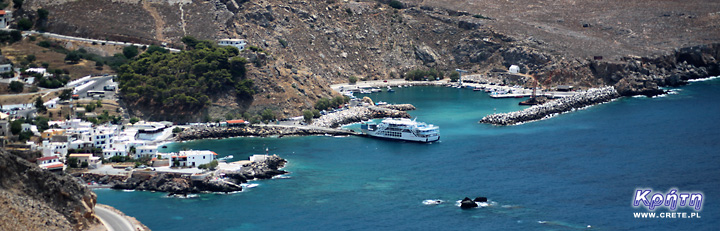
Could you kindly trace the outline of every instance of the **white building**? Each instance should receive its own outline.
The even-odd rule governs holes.
[[[240,50],[240,51],[244,50],[244,49],[247,44],[245,40],[243,39],[221,39],[218,41],[218,45],[223,46],[234,46]]]
[[[51,142],[48,140],[44,140],[42,143],[42,151],[43,157],[50,157],[55,156],[61,158],[59,159],[64,159],[64,158],[67,154],[68,149],[69,145],[67,142]]]
[[[78,159],[80,166],[83,162],[88,163],[88,168],[91,169],[95,169],[101,166],[102,164],[102,160],[101,162],[100,157],[96,157],[91,154],[71,154],[70,153],[69,158],[74,158]]]
[[[251,156],[250,155],[249,160],[252,162],[262,162],[266,160],[268,156],[269,155],[256,154]]]
[[[56,97],[42,104],[48,109],[56,109],[59,101],[59,98]]]
[[[26,72],[31,72],[38,73],[43,75],[43,77],[49,77],[50,75],[47,71],[47,69],[45,68],[30,68],[26,69]]]
[[[192,150],[188,151],[181,151],[177,153],[164,154],[169,157],[172,166],[176,160],[180,167],[196,167],[202,164],[207,164],[211,162],[211,161],[215,159],[216,153],[208,150]]]
[[[157,153],[158,147],[153,145],[146,145],[144,146],[136,147],[135,156],[134,158],[138,158],[145,157],[155,158],[157,157]]]
[[[40,168],[46,169],[49,170],[64,170],[65,166],[63,162],[57,157],[55,156],[51,156],[53,157],[42,157],[37,159],[36,162]]]
[[[512,74],[516,74],[519,73],[520,68],[518,68],[520,67],[516,65],[512,65],[509,67],[509,71],[508,72]]]
[[[108,159],[115,156],[127,156],[127,151],[124,146],[120,146],[118,147],[111,148],[109,149],[103,149],[103,157],[106,159]]]
[[[0,64],[0,73],[5,73],[13,71],[12,66],[12,64],[8,64],[10,63],[6,64]]]
[[[4,29],[9,27],[10,21],[12,21],[12,11],[0,10],[0,29]]]

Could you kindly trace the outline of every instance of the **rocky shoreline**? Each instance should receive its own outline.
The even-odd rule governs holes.
[[[410,110],[415,110],[414,106],[410,104],[399,104],[397,105],[371,106],[363,107],[353,107],[349,109],[325,115],[313,121],[314,126],[334,128],[347,124],[364,121],[370,119],[391,117],[392,118],[410,118],[410,115],[405,111]]]
[[[550,116],[606,102],[621,97],[614,87],[606,87],[602,88],[596,88],[590,89],[585,92],[576,94],[572,96],[550,101],[543,104],[533,106],[520,111],[504,113],[494,114],[486,116],[479,121],[481,123],[486,123],[496,125],[514,125],[524,122],[538,120]]]
[[[79,173],[74,175],[88,182],[94,181],[101,184],[113,185],[110,188],[122,190],[133,190],[166,192],[172,195],[178,194],[201,193],[216,192],[225,193],[241,191],[243,187],[239,184],[246,183],[250,180],[269,179],[275,176],[289,173],[281,169],[288,161],[275,155],[270,155],[262,161],[245,164],[238,172],[223,172],[219,170],[207,173],[198,178],[187,174],[146,171],[134,171],[130,177],[112,175],[108,175],[88,173]]]

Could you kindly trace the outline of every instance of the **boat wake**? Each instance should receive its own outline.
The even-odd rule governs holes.
[[[444,202],[443,200],[435,199],[428,199],[430,200],[425,200],[421,202],[425,205],[438,205]]]
[[[239,184],[244,188],[253,188],[259,186],[259,184],[253,183],[241,183],[243,184]]]
[[[720,78],[720,76],[715,76],[711,77],[697,79],[693,79],[687,81],[689,82],[699,82],[712,80]]]
[[[185,199],[196,198],[200,196],[197,194],[185,194],[187,195],[179,194],[175,194],[173,195],[166,195],[162,197],[165,198],[176,198]]]

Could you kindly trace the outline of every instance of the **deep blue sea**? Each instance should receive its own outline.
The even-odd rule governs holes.
[[[184,148],[213,150],[221,156],[233,155],[235,160],[247,159],[250,154],[264,153],[265,147],[290,161],[285,170],[290,171],[289,178],[255,181],[258,186],[230,195],[206,194],[187,199],[167,198],[164,193],[97,190],[98,202],[116,207],[155,230],[563,230],[595,229],[600,230],[719,230],[720,217],[720,78],[682,86],[677,93],[655,98],[626,98],[547,119],[515,126],[500,127],[476,123],[479,119],[490,113],[520,110],[519,99],[491,99],[487,94],[466,89],[431,87],[396,88],[394,93],[381,92],[368,95],[376,101],[414,104],[418,109],[409,113],[418,120],[441,126],[441,141],[430,144],[401,142],[360,137],[328,137],[238,138],[169,144],[168,152]],[[683,192],[694,191],[703,192],[705,197],[699,219],[635,219],[632,213],[648,211],[631,205],[637,188],[650,188],[663,193],[674,187]],[[467,210],[457,208],[454,202],[465,197],[486,196],[494,206]],[[441,205],[423,205],[425,199],[445,200]],[[694,212],[684,207],[679,212]]]

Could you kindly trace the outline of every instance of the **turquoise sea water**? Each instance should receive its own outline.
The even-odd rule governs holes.
[[[359,137],[324,137],[242,138],[197,141],[171,144],[166,152],[184,148],[213,150],[221,156],[234,155],[234,160],[246,159],[251,154],[264,152],[265,147],[288,160],[289,178],[257,181],[258,186],[232,195],[205,194],[189,199],[166,198],[164,193],[97,190],[98,202],[111,205],[136,218],[154,230],[513,230],[574,230],[591,228],[602,230],[716,230],[720,225],[720,158],[720,122],[720,80],[716,79],[683,86],[679,93],[656,98],[626,98],[548,119],[516,126],[500,127],[476,123],[485,114],[519,110],[518,99],[492,99],[483,93],[470,90],[438,87],[397,88],[395,93],[377,93],[370,95],[375,101],[413,104],[419,109],[410,113],[419,120],[441,126],[441,142],[426,144],[390,141]],[[675,187],[681,191],[702,191],[705,196],[700,219],[634,219],[633,212],[646,212],[631,206],[635,188],[650,188],[663,192]],[[489,207],[461,211],[454,202],[466,197],[486,196],[495,203]],[[442,205],[423,205],[425,199],[445,200]],[[682,208],[679,212],[694,212]]]

